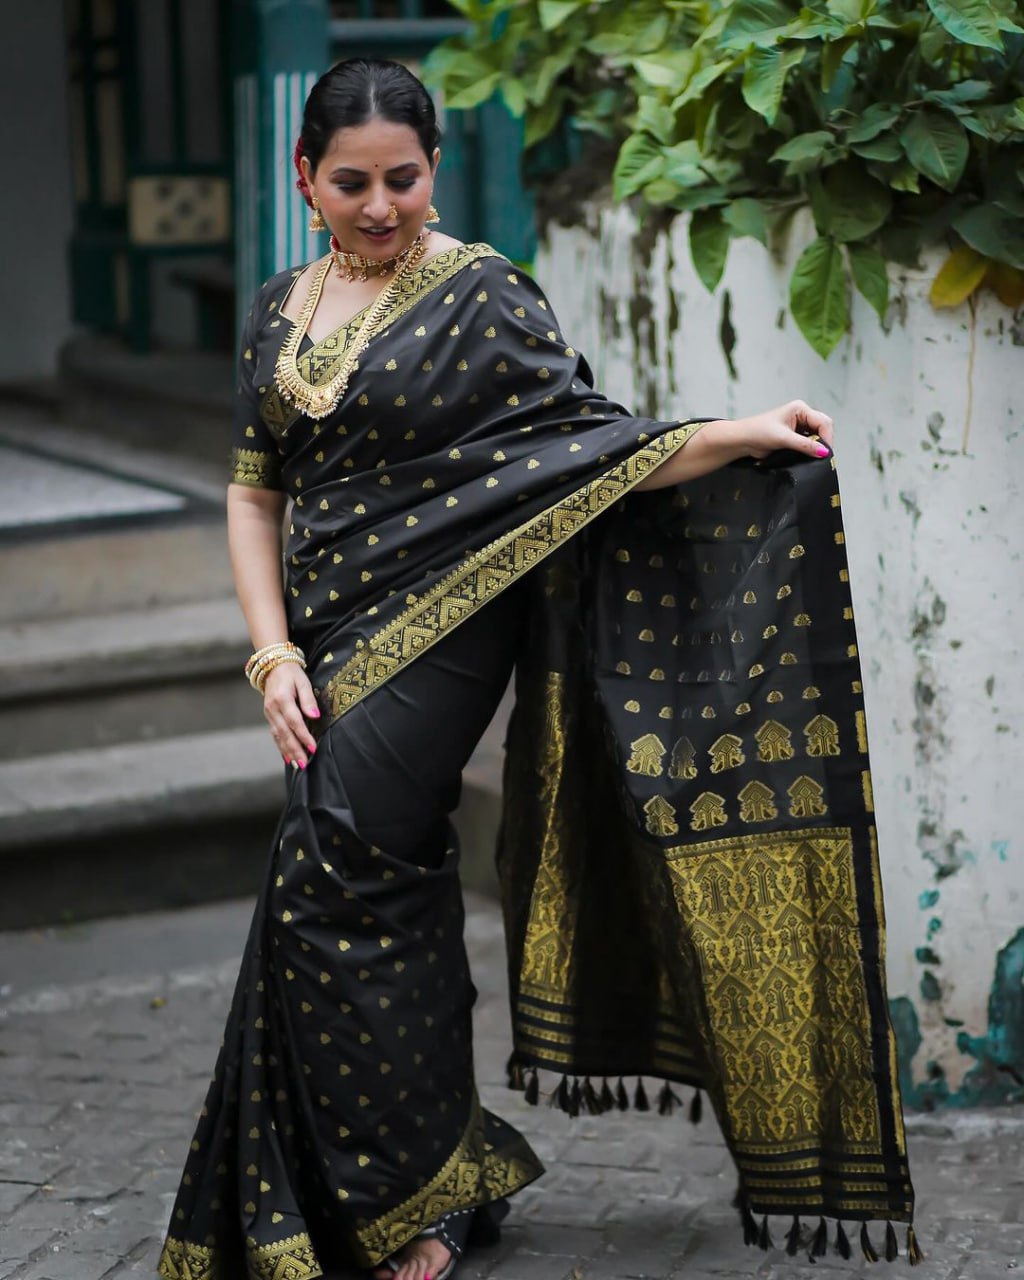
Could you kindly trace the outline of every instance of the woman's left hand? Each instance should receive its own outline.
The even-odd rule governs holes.
[[[729,424],[736,437],[736,442],[746,456],[762,459],[781,448],[820,457],[825,456],[830,451],[833,439],[833,421],[827,414],[813,408],[801,400],[793,400],[774,409],[746,418],[734,420]]]

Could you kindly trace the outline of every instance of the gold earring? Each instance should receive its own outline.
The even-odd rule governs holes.
[[[320,203],[318,197],[314,195],[311,197],[313,212],[309,222],[309,230],[313,232],[318,232],[326,230],[326,224],[320,209]]]
[[[397,221],[399,216],[397,208],[393,203],[389,207],[387,217],[389,221]]]
[[[441,221],[441,218],[439,213],[435,206],[431,203],[428,207],[426,214],[425,221],[427,223],[437,223]]]

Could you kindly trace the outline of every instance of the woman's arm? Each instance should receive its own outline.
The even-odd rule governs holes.
[[[281,539],[286,497],[281,491],[240,484],[229,484],[227,496],[228,543],[236,589],[254,648],[288,639],[283,589]],[[270,725],[272,736],[285,762],[303,769],[316,746],[303,717],[318,718],[320,713],[308,678],[297,663],[288,662],[274,668],[267,677],[264,688],[264,713]]]
[[[831,418],[802,401],[796,400],[764,413],[739,420],[719,420],[707,423],[689,439],[683,447],[656,468],[636,486],[634,491],[666,487],[702,476],[745,457],[763,458],[780,449],[787,449],[814,457],[828,457],[833,435]]]

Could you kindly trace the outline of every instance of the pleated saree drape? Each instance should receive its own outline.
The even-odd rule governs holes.
[[[461,771],[517,663],[518,700],[510,735],[501,859],[514,1003],[513,1081],[539,1094],[538,1067],[565,1075],[544,1084],[572,1110],[574,1095],[600,1111],[619,1075],[644,1074],[706,1088],[738,1164],[743,1219],[777,1213],[910,1221],[912,1202],[884,991],[882,915],[861,697],[834,471],[829,462],[731,469],[680,490],[628,494],[700,426],[635,419],[593,391],[588,367],[564,340],[538,287],[486,245],[447,250],[409,274],[334,414],[317,424],[286,408],[273,386],[273,365],[289,321],[279,313],[296,273],[274,277],[258,295],[243,341],[233,479],[285,491],[295,500],[286,555],[289,634],[305,649],[324,724],[310,769],[291,781],[210,1093],[199,1121],[160,1265],[165,1277],[319,1276],[328,1268],[376,1263],[436,1221],[477,1215],[542,1172],[524,1139],[479,1105],[473,1083],[470,1017],[474,994],[462,945],[457,843],[450,822]],[[330,377],[360,319],[299,353],[308,380]]]

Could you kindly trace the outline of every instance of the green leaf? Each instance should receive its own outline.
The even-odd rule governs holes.
[[[999,24],[996,12],[986,0],[927,0],[928,7],[945,30],[962,43],[1002,51],[1003,43],[999,33]]]
[[[885,320],[889,294],[889,285],[885,260],[878,250],[866,244],[849,244],[848,251],[853,280],[858,290],[876,311],[881,321]]]
[[[675,130],[675,112],[669,105],[654,95],[646,94],[639,97],[637,105],[635,128],[651,135],[660,142],[667,143],[671,141]]]
[[[952,191],[960,180],[968,158],[969,146],[965,131],[960,121],[945,113],[926,109],[914,113],[901,131],[900,140],[908,159],[926,177],[946,191]]]
[[[652,87],[673,89],[685,84],[693,65],[693,54],[688,50],[672,50],[664,52],[640,57],[633,60],[633,68],[643,81]]]
[[[526,110],[526,92],[522,80],[509,77],[503,80],[501,84],[501,94],[509,111],[515,118],[521,118]]]
[[[547,31],[554,30],[575,12],[583,6],[584,0],[538,0],[538,14],[542,28]]]
[[[868,175],[856,162],[844,162],[827,170],[820,179],[812,179],[807,185],[818,231],[840,242],[848,242],[867,238],[880,228],[888,217],[892,206],[891,195],[887,189]]]
[[[566,95],[562,89],[550,95],[539,107],[530,108],[527,112],[524,131],[523,144],[524,148],[532,147],[552,132],[560,121],[565,107]]]
[[[956,218],[953,223],[954,228],[967,244],[989,258],[1020,268],[1024,268],[1024,219],[1004,212],[992,204],[979,205]]]
[[[694,75],[684,89],[673,101],[672,106],[676,109],[695,99],[701,98],[706,90],[720,77],[734,65],[729,61],[721,61],[712,65],[704,67]]]
[[[772,161],[777,161],[801,165],[819,160],[832,147],[834,140],[833,135],[826,131],[819,130],[798,135],[782,145],[768,158]]]
[[[750,236],[767,245],[768,218],[766,207],[760,200],[748,197],[741,197],[730,202],[723,211],[723,217],[733,236],[737,237]]]
[[[988,257],[965,245],[960,245],[951,252],[935,277],[929,293],[930,300],[936,308],[956,307],[967,299],[981,284],[987,274],[990,264]]]
[[[807,247],[799,258],[790,281],[790,306],[796,323],[814,350],[825,359],[845,334],[848,328],[850,303],[849,286],[839,246],[830,238],[820,237]]]
[[[707,175],[702,167],[702,158],[700,148],[694,139],[688,139],[667,149],[662,153],[664,162],[663,176],[680,187],[699,186],[707,181]]]
[[[613,172],[613,198],[617,200],[623,199],[634,193],[648,183],[661,176],[664,165],[664,156],[661,148],[648,134],[634,133],[626,140],[619,152]]]
[[[783,52],[777,49],[759,48],[754,50],[749,57],[743,76],[741,90],[744,101],[770,124],[775,120],[780,107],[788,71],[802,60],[804,48],[800,46]]]
[[[903,155],[903,151],[899,139],[895,134],[889,133],[862,143],[852,145],[851,150],[856,154],[867,159],[889,162],[899,161]]]
[[[730,236],[730,232],[718,208],[696,211],[691,218],[689,230],[689,240],[692,259],[699,277],[709,291],[713,292],[721,280],[727,256]]]
[[[752,44],[764,46],[774,45],[795,16],[794,12],[780,0],[737,0],[729,10],[725,25],[718,42],[723,49],[743,49]]]
[[[850,36],[838,40],[825,42],[821,52],[821,83],[823,91],[828,92],[832,87],[843,60],[850,48],[855,46],[857,42],[856,37]]]
[[[926,91],[923,96],[927,100],[947,108],[951,109],[982,101],[991,95],[994,86],[990,82],[979,80],[964,80],[946,89]]]
[[[875,103],[866,108],[857,121],[847,130],[846,138],[849,143],[859,143],[872,139],[895,123],[901,113],[901,107],[897,104],[885,103],[887,104]]]
[[[502,73],[498,71],[492,71],[466,86],[449,95],[446,100],[446,107],[463,110],[475,108],[489,99],[497,88],[502,78]]]

